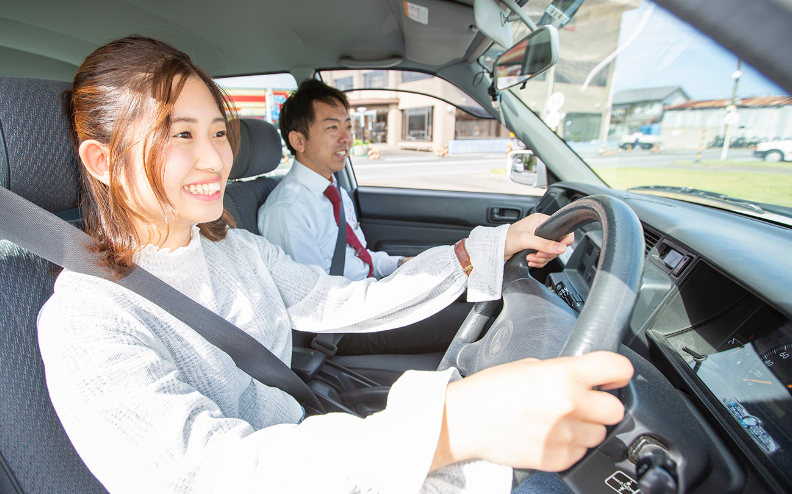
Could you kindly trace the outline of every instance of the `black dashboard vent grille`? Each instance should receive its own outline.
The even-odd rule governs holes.
[[[648,228],[644,225],[645,253],[645,255],[648,255],[652,248],[657,244],[661,237],[659,234]]]

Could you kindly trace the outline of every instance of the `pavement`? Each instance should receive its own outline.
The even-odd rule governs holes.
[[[536,189],[529,185],[533,183],[535,175],[525,172],[518,175],[521,185],[510,181],[506,173],[507,157],[505,153],[482,153],[453,155],[446,157],[438,157],[432,152],[400,149],[379,143],[376,147],[380,152],[380,159],[371,160],[364,156],[352,156],[351,159],[359,185],[424,189],[484,192],[529,195],[542,195],[545,189]],[[684,151],[664,150],[656,155],[650,151],[624,152],[608,155],[588,152],[579,154],[593,168],[617,168],[621,167],[640,168],[703,169],[697,166],[674,163],[681,161],[694,161],[697,151]],[[761,160],[753,156],[752,149],[730,149],[728,158],[731,163],[722,169],[726,171],[758,173],[792,173],[792,165],[789,169],[769,168],[765,169],[757,165]],[[704,149],[701,160],[719,160],[722,150],[718,149]],[[751,166],[743,168],[734,166],[733,161],[753,162]],[[717,171],[717,167],[708,164],[706,170]]]
[[[529,195],[542,195],[544,190],[510,182],[506,174],[506,154],[483,153],[454,155],[446,157],[438,157],[432,152],[396,149],[380,147],[380,159],[370,160],[365,157],[350,157],[359,185],[406,188],[484,192]]]

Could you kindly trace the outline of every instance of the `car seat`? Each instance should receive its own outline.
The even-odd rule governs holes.
[[[39,309],[51,295],[58,267],[5,240],[0,241],[0,380],[0,492],[39,493],[100,493],[107,492],[86,467],[72,446],[51,405],[45,382],[43,365],[38,348],[36,321]],[[78,203],[78,160],[68,136],[66,119],[61,109],[60,98],[69,83],[43,80],[0,77],[0,185],[52,212],[72,211]]]
[[[282,157],[280,136],[273,125],[263,120],[251,118],[240,118],[240,141],[238,151],[230,173],[224,196],[224,206],[234,218],[237,228],[242,228],[259,235],[257,219],[258,209],[283,177],[268,177],[263,175],[274,171],[279,165]]]

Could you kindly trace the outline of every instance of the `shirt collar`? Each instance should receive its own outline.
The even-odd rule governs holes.
[[[289,173],[317,197],[321,197],[326,189],[330,184],[327,179],[299,162],[295,159]],[[335,177],[333,176],[333,182],[331,183],[335,184]]]

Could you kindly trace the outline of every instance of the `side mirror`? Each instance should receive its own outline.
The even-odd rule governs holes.
[[[510,181],[518,184],[531,186],[535,188],[548,188],[546,165],[529,149],[510,152],[507,158],[507,174]]]
[[[557,28],[548,25],[540,27],[522,40],[504,52],[496,61],[493,68],[496,90],[502,90],[527,81],[533,77],[542,73],[557,63],[559,56],[559,40]]]

